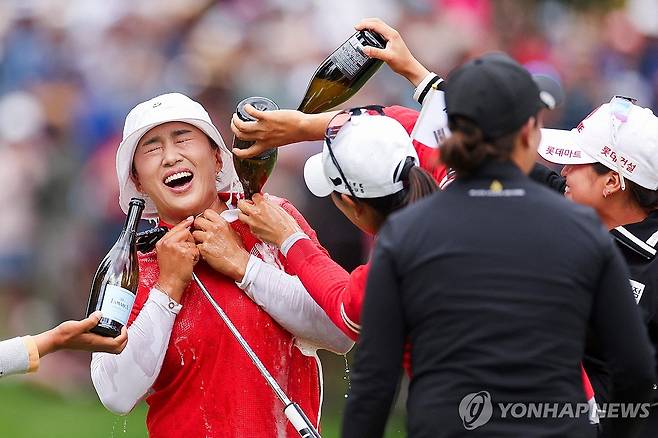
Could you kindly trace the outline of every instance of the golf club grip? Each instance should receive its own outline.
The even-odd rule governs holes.
[[[321,438],[321,435],[317,431],[298,404],[292,401],[284,410],[285,415],[298,432],[302,438]]]
[[[145,253],[152,251],[159,240],[167,233],[168,229],[165,227],[155,227],[148,230],[137,233],[136,240],[136,246],[138,252]]]

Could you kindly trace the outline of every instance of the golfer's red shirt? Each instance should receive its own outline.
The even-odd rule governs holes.
[[[150,438],[212,437],[293,437],[298,435],[284,416],[282,405],[195,283],[190,283],[182,299],[182,309],[176,318],[160,372],[146,400],[148,404],[147,426]],[[320,403],[319,373],[316,358],[304,356],[294,344],[293,336],[276,323],[270,316],[247,297],[232,280],[218,273],[201,260],[196,266],[194,271],[229,317],[289,397],[300,405],[312,422],[317,426]],[[159,270],[155,252],[139,256],[140,284],[129,325],[138,315],[158,277]],[[297,219],[304,232],[310,236],[321,251],[314,232],[293,206],[288,201],[282,201],[282,207]],[[247,250],[251,251],[258,242],[245,225],[238,221],[231,224],[241,237]]]

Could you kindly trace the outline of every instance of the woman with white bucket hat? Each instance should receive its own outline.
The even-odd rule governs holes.
[[[122,140],[117,153],[117,169],[120,191],[120,204],[125,213],[130,198],[136,196],[146,199],[144,217],[155,220],[170,229],[152,251],[139,257],[140,285],[128,325],[128,344],[121,355],[94,354],[91,366],[93,383],[101,400],[108,409],[125,415],[144,395],[149,406],[147,424],[150,437],[204,436],[208,437],[296,435],[296,431],[288,424],[276,396],[265,385],[257,370],[203,295],[196,283],[191,283],[193,272],[200,279],[290,398],[298,403],[317,428],[321,398],[321,375],[315,349],[322,348],[345,354],[353,343],[337,329],[304,290],[299,280],[284,271],[284,260],[250,233],[248,227],[229,215],[239,190],[230,154],[208,114],[200,104],[181,94],[173,93],[159,96],[136,106],[127,116]],[[317,243],[314,232],[289,202],[279,198],[278,203],[297,220],[300,227]],[[268,301],[262,298],[279,291],[297,291],[297,300]]]

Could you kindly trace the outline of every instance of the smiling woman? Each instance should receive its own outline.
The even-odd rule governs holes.
[[[552,181],[550,186],[564,192],[565,196],[577,203],[592,207],[612,234],[629,268],[633,295],[642,312],[642,316],[654,348],[658,347],[658,261],[656,247],[658,240],[658,119],[650,109],[635,105],[632,99],[616,96],[610,102],[602,105],[580,122],[577,128],[570,131],[546,130],[538,152],[547,161],[565,165],[559,176],[539,168],[535,176],[540,182]],[[590,341],[586,345],[584,365],[592,381],[598,403],[607,403],[613,393],[609,365],[595,335],[590,335]],[[642,436],[653,437],[658,436],[658,405],[654,404]],[[658,401],[658,390],[653,390],[653,401]],[[602,420],[605,431],[606,420]]]
[[[285,432],[289,437],[297,432],[286,424],[283,407],[263,383],[257,371],[191,279],[194,271],[291,399],[297,402],[316,426],[319,420],[321,377],[315,352],[318,347],[345,354],[353,343],[337,329],[305,291],[300,281],[284,271],[285,259],[251,234],[247,226],[238,221],[229,223],[223,214],[240,195],[230,153],[202,105],[181,94],[166,94],[138,105],[127,115],[123,139],[117,153],[117,170],[120,187],[120,204],[125,211],[130,196],[145,198],[144,217],[155,219],[171,230],[157,243],[155,251],[140,256],[140,286],[128,325],[128,345],[121,355],[96,354],[92,360],[92,380],[102,402],[110,410],[125,415],[147,392],[149,437],[211,436],[273,436]],[[279,204],[290,213],[319,247],[315,234],[303,218],[288,201],[277,198]]]
[[[223,167],[219,146],[197,127],[184,122],[168,122],[150,129],[138,143],[133,162],[132,180],[139,191],[148,194],[155,205],[161,220],[171,224],[178,223],[190,215],[197,215],[207,208],[217,211],[226,210],[227,206],[218,199],[215,188],[215,177]]]

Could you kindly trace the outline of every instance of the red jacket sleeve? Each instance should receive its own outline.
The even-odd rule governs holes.
[[[327,253],[321,250],[311,241],[307,239],[301,239],[294,244],[288,252],[287,259],[289,270],[292,275],[297,275],[308,292],[334,323],[338,327],[353,340],[357,339],[360,327],[360,314],[365,288],[367,273],[367,265],[359,267],[351,274],[331,259]]]

